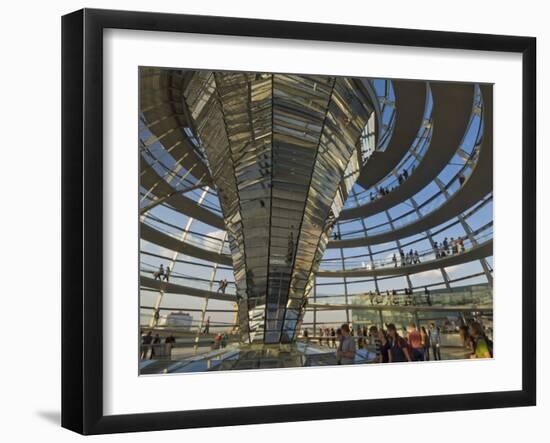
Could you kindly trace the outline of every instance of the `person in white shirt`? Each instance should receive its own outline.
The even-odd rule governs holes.
[[[350,328],[348,324],[343,324],[341,327],[342,337],[339,344],[337,352],[336,351],[337,358],[342,365],[349,364],[353,364],[355,359],[356,351],[356,346],[355,339],[351,335]]]

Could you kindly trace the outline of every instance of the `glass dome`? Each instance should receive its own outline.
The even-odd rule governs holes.
[[[276,342],[323,344],[323,337],[344,323],[358,331],[370,326],[430,324],[453,328],[475,318],[492,328],[493,244],[492,169],[492,89],[486,85],[380,79],[352,79],[311,76],[276,77],[272,74],[248,74],[244,82],[249,101],[233,99],[235,79],[208,72],[150,68],[141,68],[139,127],[140,183],[140,328],[165,335],[174,334],[189,345],[180,353],[178,370],[207,370],[202,365],[189,366],[190,359],[212,351],[220,335],[237,347],[254,340],[249,333],[244,340],[243,324],[264,328],[259,341],[268,343],[270,331],[268,311],[284,305],[285,312],[271,323],[282,330]],[[357,121],[361,133],[349,153],[353,157],[335,180],[336,199],[341,198],[341,210],[330,199],[325,219],[307,226],[308,213],[322,210],[312,202],[315,168],[305,186],[310,185],[304,219],[291,227],[296,233],[277,242],[270,237],[258,239],[257,255],[239,261],[238,254],[250,256],[252,250],[236,243],[251,238],[254,226],[244,218],[264,214],[274,237],[274,190],[280,189],[274,170],[284,151],[273,140],[261,146],[271,146],[266,193],[271,193],[271,205],[258,197],[260,205],[249,210],[246,187],[264,179],[250,176],[245,163],[236,163],[237,148],[216,159],[213,128],[217,118],[227,123],[224,129],[231,137],[231,128],[251,119],[254,144],[279,132],[281,141],[293,136],[295,146],[312,136],[325,137],[327,118],[344,132]],[[290,275],[298,274],[296,262],[302,259],[312,274],[310,291],[306,275],[301,298],[289,296],[272,309],[269,290],[254,304],[251,280],[274,282],[281,268],[269,269],[263,281],[254,267],[271,261],[279,242],[290,251]],[[240,167],[233,170],[235,208],[244,220],[235,221],[227,214],[231,206],[225,155]],[[301,254],[299,241],[317,225],[320,241],[308,256]],[[362,109],[346,119],[334,93],[338,87],[342,102],[364,101]],[[207,87],[221,105],[220,117],[206,102]],[[232,366],[219,356],[216,364],[208,358],[207,368]],[[322,162],[324,154],[320,147],[315,159]],[[345,158],[337,156],[327,148],[327,158]],[[303,97],[299,101],[289,97],[291,93]],[[319,186],[330,186],[328,177]],[[326,233],[326,246],[320,247]]]

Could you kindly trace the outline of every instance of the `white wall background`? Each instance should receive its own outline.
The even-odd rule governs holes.
[[[541,196],[550,193],[548,178],[542,177],[543,167],[550,168],[548,155],[542,157],[544,122],[550,119],[543,111],[542,101],[550,102],[542,80],[549,71],[550,35],[544,3],[531,0],[490,2],[464,0],[451,3],[433,1],[417,2],[394,0],[390,2],[312,1],[300,3],[294,0],[259,2],[211,0],[207,2],[171,2],[164,0],[65,1],[35,2],[20,1],[3,3],[0,48],[0,119],[2,132],[0,179],[2,212],[0,250],[2,281],[0,289],[3,349],[0,361],[0,430],[3,441],[72,441],[84,438],[59,427],[60,401],[60,44],[60,15],[82,7],[127,9],[309,21],[537,36],[538,40],[538,68],[539,226],[549,225],[549,208]],[[550,262],[540,251],[550,247],[549,236],[539,229],[539,406],[528,408],[268,425],[95,437],[93,441],[122,440],[137,442],[155,441],[159,438],[190,441],[254,442],[367,440],[390,441],[397,439],[456,442],[473,437],[477,440],[514,441],[547,434],[546,424],[550,409],[550,390],[544,376],[550,368],[549,356],[540,343],[550,341],[550,327],[541,328],[542,314],[550,307],[545,295],[550,285],[549,278],[541,276]]]

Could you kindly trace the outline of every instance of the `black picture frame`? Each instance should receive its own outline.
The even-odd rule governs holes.
[[[62,20],[62,426],[83,434],[95,434],[310,420],[524,406],[536,405],[536,124],[536,38],[402,29],[173,14],[84,9],[64,16]],[[103,150],[102,146],[103,128],[103,30],[109,28],[308,40],[508,52],[522,54],[523,76],[522,95],[523,220],[522,301],[522,389],[514,391],[299,404],[292,404],[106,416],[103,412],[102,284],[103,250]]]

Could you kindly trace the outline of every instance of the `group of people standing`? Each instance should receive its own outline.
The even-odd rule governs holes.
[[[333,327],[329,328],[320,328],[319,333],[319,344],[322,345],[326,341],[326,346],[335,348],[337,339],[341,334],[341,329],[335,330]],[[307,329],[304,332],[306,338],[308,336]]]
[[[162,344],[162,340],[159,334],[157,332],[153,337],[152,332],[153,331],[149,331],[142,335],[142,339],[140,357],[143,360],[148,358],[152,359],[157,356],[156,348],[158,351],[161,344]],[[165,353],[170,355],[172,347],[176,342],[176,338],[172,333],[164,338],[165,349]]]
[[[463,236],[456,239],[452,236],[449,240],[446,236],[442,242],[433,241],[433,250],[437,259],[466,252]],[[400,250],[399,259],[395,253],[392,255],[392,260],[394,267],[398,267],[399,263],[402,267],[404,266],[421,263],[420,256],[417,250],[410,249],[408,253]]]
[[[433,248],[436,259],[465,252],[466,251],[463,237],[459,237],[456,239],[452,236],[449,240],[446,236],[443,241],[440,243],[436,241],[433,242]],[[399,259],[395,252],[392,257],[393,267],[404,266],[421,263],[420,256],[417,250],[410,249],[407,253],[401,250],[399,254]]]
[[[399,186],[409,177],[409,172],[404,168],[398,176],[398,185],[390,187],[388,186],[384,187],[382,186],[375,188],[376,192],[370,191],[370,201],[372,202],[379,198],[389,194],[390,193]]]
[[[402,337],[393,323],[386,325],[386,330],[372,326],[369,330],[369,336],[373,338],[376,352],[376,361],[380,363],[405,362],[408,361],[430,361],[430,352],[434,360],[441,360],[441,336],[440,329],[432,322],[427,330],[423,325],[419,330],[413,322],[409,326],[404,332]]]
[[[214,349],[222,349],[226,348],[228,341],[229,337],[227,333],[223,332],[225,333],[218,333],[214,338]]]
[[[171,272],[171,269],[168,265],[165,270],[163,264],[161,264],[158,269],[158,270],[153,273],[154,279],[155,280],[159,279],[158,280],[162,281],[164,278],[164,281],[169,282],[169,280]]]
[[[441,360],[441,336],[440,329],[433,322],[428,329],[421,327],[419,331],[415,324],[411,323],[402,337],[394,324],[387,324],[385,330],[374,325],[369,328],[363,327],[358,328],[356,341],[354,330],[347,324],[343,324],[339,329],[329,328],[321,328],[319,332],[319,345],[325,344],[332,348],[336,348],[336,355],[338,364],[353,364],[357,350],[365,347],[369,344],[374,346],[376,355],[375,362],[380,363],[386,363],[412,361],[429,361],[431,356],[434,360]],[[308,340],[307,328],[302,335]]]
[[[373,344],[376,355],[375,362],[383,363],[441,360],[441,328],[432,322],[429,327],[421,326],[419,329],[415,323],[410,323],[407,328],[403,326],[401,335],[394,323],[385,324],[385,329],[373,325],[369,328],[360,326],[356,332],[347,324],[343,324],[339,329],[329,328],[321,328],[319,332],[319,344],[335,348],[338,364],[353,364],[357,350]],[[493,343],[488,337],[481,323],[472,320],[468,325],[464,325],[461,329],[461,335],[465,347],[470,350],[469,358],[493,358]],[[308,338],[307,328],[303,335]]]
[[[353,364],[357,350],[357,345],[353,335],[352,328],[347,324],[343,324],[339,329],[330,328],[320,329],[320,334],[319,343],[323,345],[323,338],[326,337],[326,345],[332,348],[336,348],[336,354],[337,364]],[[307,340],[309,335],[306,328],[303,332],[303,336]]]
[[[403,335],[400,335],[396,326],[392,323],[387,325],[385,330],[374,325],[367,329],[366,327],[359,328],[358,340],[358,347],[361,348],[369,344],[374,345],[376,356],[376,362],[381,363],[385,363],[411,361],[426,361],[430,360],[430,353],[434,360],[441,360],[441,337],[440,328],[432,322],[427,330],[423,325],[419,330],[413,322],[408,327],[403,329]]]
[[[434,241],[433,246],[436,258],[442,258],[447,256],[454,255],[465,252],[464,238],[458,237],[455,241],[454,237],[450,237],[450,241],[446,236],[441,243]]]
[[[403,291],[404,297],[401,297],[396,289],[385,291],[385,296],[380,293],[380,291],[373,292],[372,290],[368,292],[369,300],[371,305],[378,305],[382,304],[390,306],[397,306],[402,304],[405,306],[417,305],[419,302],[418,297],[413,294],[412,288],[404,288]],[[432,302],[429,289],[425,286],[424,290],[425,304],[431,307]]]
[[[406,254],[402,251],[400,251],[400,263],[402,267],[408,265],[421,263],[420,257],[418,251],[410,249],[410,251]],[[394,267],[398,267],[398,260],[395,252],[392,257],[392,262],[394,263]]]

